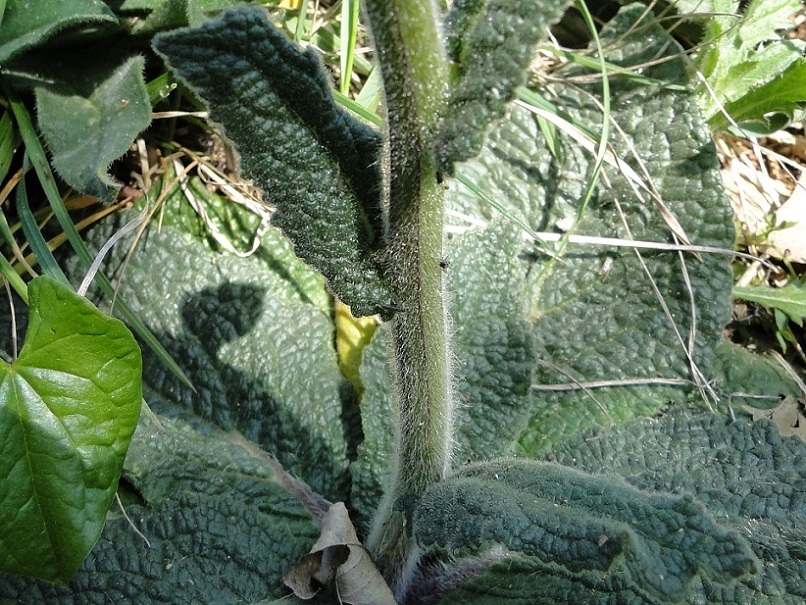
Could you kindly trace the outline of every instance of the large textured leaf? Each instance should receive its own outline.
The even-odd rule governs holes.
[[[69,27],[84,24],[91,25],[116,23],[117,19],[107,5],[100,0],[72,0],[68,2],[53,2],[49,0],[8,0],[5,5],[0,32],[0,63],[5,64],[13,55],[41,44],[56,33]]]
[[[535,249],[525,250],[528,262],[525,291],[530,300],[526,318],[531,323],[537,361],[534,385],[567,385],[568,391],[534,392],[532,421],[521,436],[518,451],[531,454],[549,449],[553,443],[590,424],[616,422],[635,415],[655,413],[673,401],[683,401],[694,391],[693,387],[660,385],[599,388],[584,391],[576,387],[577,382],[631,379],[692,379],[692,372],[685,351],[694,317],[697,323],[692,359],[706,375],[712,352],[729,317],[730,276],[725,258],[709,255],[701,260],[671,252],[642,252],[643,261],[669,311],[667,316],[638,257],[632,250],[568,244],[554,259]],[[685,93],[613,78],[612,118],[624,132],[611,141],[621,159],[639,175],[646,166],[655,189],[693,242],[730,248],[733,230],[709,133],[701,124],[696,101]],[[570,227],[578,213],[593,158],[567,135],[561,137],[560,161],[541,146],[542,135],[532,115],[517,106],[503,127],[490,134],[488,144],[477,159],[459,166],[459,171],[537,232]],[[658,209],[646,192],[638,199],[630,182],[620,171],[607,167],[608,187],[600,184],[573,232],[578,234],[670,242],[670,232]],[[605,42],[619,40],[607,49],[609,61],[625,66],[643,64],[670,40],[659,27],[642,24],[634,38],[619,39],[618,32],[634,22],[641,10],[624,10],[616,22],[602,32]],[[584,124],[596,124],[602,113],[589,98],[559,85],[554,91],[564,103],[563,109]],[[672,59],[643,72],[662,81],[685,83],[687,78],[682,64]],[[452,202],[467,213],[485,217],[489,212],[469,190],[457,185]],[[619,212],[623,211],[632,236],[626,232]]]
[[[0,493],[0,570],[30,574],[51,581],[64,581],[74,573],[95,543],[103,527],[106,513],[114,495],[126,451],[137,423],[142,395],[140,349],[123,323],[102,314],[85,299],[58,282],[42,277],[29,284],[29,322],[24,346],[14,363],[0,362],[0,475],[3,487]]]
[[[146,128],[150,121],[151,107],[142,74],[144,63],[142,56],[131,58],[119,64],[98,58],[97,51],[91,56],[86,53],[78,55],[72,54],[64,62],[51,57],[50,73],[58,73],[55,85],[36,87],[37,114],[40,130],[50,150],[54,168],[69,185],[79,191],[105,199],[113,197],[120,185],[106,173],[109,164],[126,152],[137,134]]]
[[[200,603],[254,603],[269,596],[283,595],[280,578],[289,565],[310,548],[317,535],[316,526],[300,504],[283,489],[276,475],[215,427],[181,412],[175,418],[159,417],[159,425],[146,417],[137,429],[123,474],[136,490],[122,508],[113,507],[102,538],[82,568],[66,586],[51,586],[19,577],[0,576],[0,605],[71,604],[120,603],[170,603],[174,605],[194,605]]]
[[[333,342],[333,330],[323,280],[295,257],[288,242],[273,228],[265,234],[261,248],[246,260],[216,251],[188,233],[200,231],[200,223],[179,194],[171,196],[160,227],[149,229],[139,251],[127,262],[120,294],[127,297],[174,358],[181,364],[196,390],[186,386],[165,370],[155,355],[144,353],[146,399],[156,412],[183,407],[227,430],[237,430],[276,456],[283,465],[329,498],[341,500],[346,471],[346,447],[341,422],[342,406],[338,391],[342,383]],[[124,248],[119,246],[110,258],[110,268],[123,260]],[[93,241],[102,242],[114,226],[97,229]]]
[[[502,461],[470,466],[461,470],[457,477],[432,487],[418,504],[414,514],[414,533],[424,546],[457,556],[476,554],[484,547],[494,544],[528,555],[546,566],[546,573],[575,574],[581,584],[603,584],[614,577],[648,600],[669,603],[680,602],[686,597],[697,575],[701,574],[720,584],[730,584],[735,579],[758,573],[761,567],[743,537],[738,532],[725,530],[691,496],[674,496],[637,490],[619,478],[608,475],[591,475],[558,464],[527,461]]]
[[[482,460],[502,455],[528,419],[531,381],[535,361],[529,323],[525,320],[524,269],[518,258],[522,242],[519,229],[505,220],[500,220],[481,232],[472,232],[457,240],[451,251],[451,261],[448,267],[448,289],[453,292],[450,310],[455,329],[456,376],[455,395],[457,407],[455,457],[460,460]]]
[[[158,36],[154,44],[175,72],[210,104],[211,118],[222,125],[241,155],[243,172],[260,186],[268,201],[279,208],[272,221],[294,242],[296,254],[319,270],[328,280],[331,287],[359,316],[389,311],[391,302],[374,257],[382,231],[381,211],[380,136],[339,109],[335,104],[318,59],[313,50],[303,53],[270,23],[262,8],[240,7],[196,29],[184,29]]]
[[[504,116],[507,106],[515,97],[516,88],[525,83],[529,64],[533,58],[535,44],[548,36],[548,25],[560,18],[568,0],[554,0],[550,2],[530,0],[515,2],[508,0],[461,0],[454,3],[447,17],[446,26],[449,49],[458,77],[436,143],[436,151],[440,169],[446,172],[452,172],[453,163],[474,157],[482,147],[488,125]]]
[[[759,574],[726,585],[707,575],[694,582],[686,602],[691,605],[709,603],[771,605],[799,605],[806,597],[802,579],[806,573],[806,558],[802,546],[806,540],[806,475],[802,461],[806,455],[806,447],[798,438],[782,438],[772,423],[731,422],[714,415],[688,419],[676,414],[656,421],[634,421],[609,431],[591,430],[557,449],[552,455],[556,462],[594,473],[616,473],[639,490],[658,490],[692,494],[729,533],[742,536],[763,563]],[[630,585],[622,574],[603,576],[587,572],[570,574],[532,558],[506,555],[502,561],[441,601],[442,605],[470,603],[477,605],[498,605],[503,602],[521,605],[553,605],[560,601],[588,605],[648,605],[660,602]]]
[[[196,389],[192,391],[167,371],[152,353],[144,355],[144,396],[165,430],[144,420],[127,458],[125,476],[144,499],[125,508],[151,547],[115,512],[98,546],[68,587],[60,590],[24,579],[0,576],[0,603],[60,603],[71,597],[74,603],[95,603],[112,593],[119,603],[255,602],[282,593],[281,575],[294,560],[309,550],[317,533],[308,514],[283,488],[271,469],[262,469],[229,434],[234,431],[271,454],[296,475],[332,500],[344,500],[348,478],[340,391],[343,381],[339,371],[324,280],[293,256],[291,246],[275,229],[268,230],[257,253],[246,259],[223,253],[199,236],[204,226],[178,193],[168,197],[161,226],[153,225],[125,267],[120,290],[185,370]],[[254,226],[255,221],[219,201],[208,213],[223,229]],[[101,245],[118,226],[102,223],[87,236],[91,245]],[[125,247],[114,248],[105,267],[110,272],[124,260]]]

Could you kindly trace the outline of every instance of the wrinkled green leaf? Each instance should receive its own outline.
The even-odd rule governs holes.
[[[127,328],[120,321],[104,316],[85,299],[58,282],[42,277],[29,283],[29,323],[24,346],[13,364],[0,363],[0,475],[4,489],[0,493],[0,568],[6,571],[30,574],[49,581],[65,581],[76,571],[100,535],[107,511],[114,496],[125,455],[140,412],[142,364],[139,349]]]
[[[455,326],[455,353],[460,361],[456,368],[457,381],[454,396],[457,401],[456,438],[455,457],[460,460],[479,460],[495,457],[505,452],[528,418],[532,374],[535,363],[530,326],[525,317],[524,267],[517,258],[522,242],[519,229],[501,218],[484,230],[465,234],[452,249],[447,269],[449,291],[454,292],[451,303],[451,316]]]
[[[159,424],[144,418],[136,432],[123,474],[135,489],[133,501],[111,510],[103,537],[74,578],[65,586],[50,586],[19,577],[0,576],[0,604],[51,605],[73,603],[103,603],[114,597],[116,604],[169,602],[173,605],[195,605],[199,603],[253,603],[270,596],[279,597],[283,592],[280,578],[289,565],[308,549],[317,536],[316,526],[300,504],[285,491],[274,472],[229,439],[227,434],[207,423],[182,412],[173,411],[173,418],[159,416]]]
[[[270,23],[261,8],[241,7],[199,27],[159,35],[154,44],[175,72],[210,104],[211,118],[222,125],[241,155],[244,173],[259,185],[269,202],[279,207],[272,220],[294,242],[296,254],[322,272],[335,292],[351,307],[356,316],[389,311],[391,302],[375,256],[382,229],[381,213],[380,136],[336,106],[315,51],[302,52]]]
[[[156,602],[166,598],[172,603],[255,601],[282,594],[280,578],[289,565],[311,547],[317,533],[307,513],[278,485],[277,478],[248,458],[227,434],[235,430],[259,445],[322,494],[343,500],[347,476],[340,393],[342,382],[333,345],[333,329],[323,279],[293,256],[291,245],[273,228],[265,235],[259,250],[246,260],[217,250],[217,246],[198,239],[204,225],[176,191],[167,201],[161,226],[153,225],[126,266],[120,292],[134,300],[136,310],[184,368],[197,390],[192,391],[166,370],[153,353],[145,354],[144,396],[166,430],[144,421],[127,459],[125,475],[143,499],[125,507],[131,519],[151,544],[151,549],[116,512],[97,548],[67,589],[52,588],[21,578],[0,576],[0,603],[59,603],[70,593],[91,600],[114,593],[118,603]],[[207,208],[225,232],[253,224],[232,207]],[[91,246],[101,245],[118,226],[111,222],[98,225],[87,237]],[[107,271],[122,262],[127,248],[122,244],[109,253]]]
[[[53,167],[68,184],[79,191],[108,200],[114,196],[120,186],[106,172],[111,162],[125,153],[138,133],[145,129],[150,121],[151,108],[143,76],[144,61],[142,57],[134,57],[117,66],[98,59],[97,54],[93,60],[75,62],[77,57],[71,55],[70,62],[57,67],[61,77],[54,86],[38,86],[36,90],[37,114],[40,130],[50,150]]]
[[[536,363],[530,423],[522,432],[515,451],[529,455],[548,450],[556,442],[591,424],[617,422],[633,416],[656,413],[673,401],[683,401],[696,392],[692,386],[656,385],[579,389],[576,382],[630,379],[692,379],[685,351],[693,315],[697,319],[693,360],[707,376],[714,346],[731,314],[727,300],[732,281],[725,259],[712,255],[680,258],[675,252],[641,251],[641,256],[672,316],[667,317],[635,252],[630,249],[570,244],[555,248],[555,259],[534,248],[525,248],[526,275],[524,287],[528,308],[524,317],[532,324]],[[693,242],[731,248],[734,231],[720,179],[710,133],[702,125],[695,99],[681,92],[615,77],[611,84],[612,118],[625,133],[611,141],[620,158],[639,175],[646,169],[657,192]],[[529,113],[515,106],[508,121],[492,134],[479,158],[461,165],[462,173],[536,232],[554,231],[574,225],[593,160],[568,134],[561,135],[560,161],[542,146],[539,126]],[[638,200],[628,179],[618,170],[605,166],[609,187],[600,184],[572,233],[662,242],[670,242],[670,231],[647,192]],[[610,51],[609,61],[622,67],[643,64],[663,48],[670,49],[668,35],[656,25],[639,24],[640,33],[622,40],[619,33],[630,28],[642,10],[627,9],[601,33],[605,44],[620,40]],[[558,85],[551,92],[564,102],[562,109],[583,124],[596,124],[602,113],[587,97]],[[454,208],[489,221],[490,209],[470,190],[458,185],[450,194]],[[688,78],[681,62],[667,61],[643,71],[650,80],[684,84]],[[547,392],[538,389],[543,385],[567,385],[568,390]],[[619,212],[623,210],[632,235],[628,235]]]
[[[168,199],[161,225],[154,224],[145,234],[143,244],[127,263],[119,294],[130,300],[136,311],[185,371],[195,390],[182,383],[149,351],[144,354],[146,402],[157,412],[167,412],[179,405],[227,430],[237,430],[275,456],[289,470],[331,500],[342,500],[347,465],[339,393],[342,380],[333,343],[333,329],[323,280],[294,256],[290,244],[273,228],[267,232],[257,253],[245,259],[219,251],[188,233],[200,230],[200,222],[178,192]],[[95,229],[91,241],[100,244],[113,232],[114,224]],[[110,254],[108,270],[122,262],[127,248],[121,244]]]
[[[158,32],[190,25],[195,26],[200,24],[215,13],[229,7],[243,3],[241,0],[125,0],[116,7],[116,11],[125,15],[132,14],[143,14],[144,16],[136,21],[133,27],[133,33],[140,35],[152,35]]]
[[[734,413],[744,405],[760,408],[771,408],[778,404],[781,398],[787,396],[800,396],[802,392],[797,384],[782,365],[766,356],[755,354],[742,347],[727,341],[722,341],[716,347],[712,373],[716,380],[716,386],[720,390],[723,400]]]
[[[414,510],[414,534],[423,546],[457,556],[468,555],[495,544],[535,558],[556,573],[578,575],[584,583],[607,582],[607,577],[615,577],[649,600],[670,603],[682,601],[689,592],[696,576],[702,574],[717,583],[728,584],[734,580],[760,571],[759,563],[740,533],[723,529],[692,497],[640,491],[613,475],[593,475],[555,464],[526,461],[502,461],[464,467],[457,476],[430,488]]]
[[[65,29],[79,25],[117,24],[117,19],[105,3],[100,0],[77,0],[53,2],[52,0],[7,0],[0,30],[0,64],[6,64],[11,57],[25,50],[40,45],[53,35]]]
[[[801,577],[806,573],[806,557],[801,546],[806,538],[806,477],[801,461],[806,453],[806,446],[796,438],[783,439],[771,423],[730,422],[714,414],[690,419],[675,414],[656,421],[635,421],[606,432],[598,428],[580,435],[552,453],[555,462],[593,473],[614,473],[622,477],[637,490],[691,493],[728,534],[741,537],[764,563],[757,577],[749,576],[728,585],[706,575],[693,583],[686,604],[710,603],[772,605],[797,605],[806,597]],[[443,605],[470,603],[477,605],[499,605],[503,602],[521,605],[553,605],[559,602],[582,603],[589,605],[646,605],[669,601],[647,596],[630,584],[624,574],[571,573],[524,556],[507,554],[486,573],[479,575],[439,602]],[[689,556],[694,558],[695,543]]]
[[[507,106],[515,97],[516,88],[525,83],[527,69],[534,55],[534,46],[548,35],[548,24],[559,19],[568,0],[554,0],[550,2],[495,0],[466,0],[454,3],[446,21],[449,52],[456,65],[456,85],[451,95],[436,142],[436,154],[440,170],[449,173],[453,172],[453,163],[474,157],[482,147],[488,126],[494,121],[503,117]]]

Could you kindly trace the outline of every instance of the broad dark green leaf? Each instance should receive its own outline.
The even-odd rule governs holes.
[[[613,386],[582,390],[575,383],[629,379],[693,379],[686,351],[693,318],[697,318],[692,360],[708,379],[713,350],[729,317],[731,278],[726,257],[705,254],[702,258],[663,251],[641,251],[642,258],[672,318],[667,316],[635,251],[625,248],[570,244],[554,250],[559,256],[552,257],[532,246],[524,248],[527,306],[525,318],[530,322],[537,361],[533,381],[537,390],[543,385],[566,385],[567,391],[534,391],[531,420],[521,435],[515,451],[527,455],[549,450],[553,444],[592,424],[617,423],[630,417],[655,413],[673,402],[699,396],[693,385]],[[693,243],[731,248],[734,230],[719,175],[713,145],[694,98],[681,92],[615,77],[611,82],[612,119],[624,131],[611,141],[620,159],[637,174],[652,174],[652,185]],[[538,123],[525,109],[514,107],[509,120],[493,133],[479,157],[458,167],[462,173],[534,231],[555,231],[571,226],[578,213],[594,158],[567,134],[561,135],[560,161],[542,146]],[[646,190],[640,200],[622,171],[606,166],[609,187],[600,184],[572,233],[577,234],[670,243],[670,230]],[[674,48],[667,34],[656,25],[640,24],[634,37],[619,36],[642,13],[638,8],[626,11],[602,33],[610,62],[624,66],[643,64],[661,50]],[[601,121],[601,111],[590,98],[560,85],[551,91],[566,112],[586,126]],[[455,186],[451,200],[456,209],[488,221],[491,210],[463,185]],[[671,60],[646,69],[643,75],[672,83],[685,83],[688,77],[681,62]],[[623,211],[631,232],[629,236],[619,213]],[[587,91],[596,95],[598,86],[592,84]]]
[[[640,491],[614,475],[591,475],[559,464],[528,461],[502,461],[464,467],[457,476],[430,488],[414,511],[414,534],[423,546],[456,556],[472,555],[493,544],[533,557],[555,573],[577,575],[579,581],[589,584],[604,583],[614,576],[648,600],[669,603],[681,602],[687,595],[697,575],[701,574],[720,584],[729,584],[736,579],[759,573],[760,565],[743,537],[737,532],[724,529],[690,496]]]
[[[716,533],[741,538],[763,563],[757,576],[750,575],[729,584],[707,573],[690,584],[688,599],[677,602],[772,605],[797,605],[806,598],[802,578],[806,570],[806,557],[801,546],[806,538],[806,475],[801,461],[806,455],[806,446],[797,438],[783,439],[771,423],[730,422],[715,414],[688,419],[678,413],[656,421],[636,420],[609,431],[598,429],[585,432],[553,452],[556,463],[593,473],[602,482],[612,473],[621,476],[638,493],[674,490],[681,502],[690,493],[717,523]],[[647,605],[674,601],[648,594],[629,582],[629,574],[600,574],[589,569],[571,573],[533,557],[504,553],[495,565],[440,601],[442,605],[469,603],[476,605],[499,605],[504,602],[520,605],[553,605],[560,601],[590,605]],[[720,540],[685,543],[687,560],[694,562],[700,547],[718,547]],[[575,498],[570,498],[570,508],[556,513],[557,517],[575,512]],[[601,495],[624,481],[616,480],[597,493]],[[726,571],[741,559],[727,560]],[[551,493],[564,488],[542,486]],[[651,556],[653,563],[662,554],[662,549]],[[656,521],[672,518],[658,514]],[[577,527],[565,526],[565,534]],[[693,523],[691,530],[704,528]],[[737,543],[728,539],[723,545]],[[626,556],[641,554],[636,550]]]
[[[470,159],[479,152],[484,142],[488,126],[494,121],[504,117],[507,106],[515,97],[516,88],[526,83],[527,69],[534,56],[534,47],[541,40],[548,37],[548,25],[559,19],[568,2],[564,0],[543,1],[529,0],[514,2],[507,0],[464,0],[455,3],[448,15],[446,24],[449,51],[454,62],[458,80],[452,93],[436,143],[437,160],[442,171],[452,174],[454,162]]]
[[[39,605],[108,603],[111,598],[117,604],[170,603],[174,605],[195,605],[199,603],[254,603],[270,596],[278,597],[284,593],[280,578],[289,566],[312,546],[318,533],[315,524],[296,499],[287,493],[272,470],[250,455],[220,429],[182,412],[174,412],[174,418],[159,416],[159,425],[145,416],[137,430],[124,471],[128,489],[122,493],[123,509],[115,506],[110,511],[105,532],[85,564],[66,586],[53,586],[14,576],[0,576],[0,605]]]
[[[42,277],[29,283],[29,322],[24,346],[13,364],[0,363],[0,475],[3,487],[0,497],[0,569],[28,574],[50,581],[65,581],[75,572],[100,536],[110,503],[114,496],[123,461],[139,415],[142,395],[140,351],[130,332],[121,322],[103,315],[85,299],[58,282]]]
[[[107,5],[100,0],[76,0],[55,2],[51,0],[7,0],[0,30],[0,64],[5,64],[13,56],[23,51],[40,45],[56,33],[73,26],[82,25],[115,24],[117,19]]]
[[[456,382],[454,395],[456,402],[456,445],[454,455],[460,461],[489,459],[503,454],[528,420],[531,382],[535,361],[530,325],[525,317],[526,308],[524,283],[525,269],[518,257],[522,244],[520,230],[505,219],[498,219],[483,231],[470,232],[457,239],[450,253],[447,286],[452,293],[450,311],[455,328]]]
[[[169,197],[162,215],[162,224],[149,227],[135,255],[128,261],[119,290],[186,372],[195,390],[180,382],[151,352],[144,352],[146,402],[157,412],[167,412],[178,407],[191,410],[225,430],[237,430],[275,456],[288,469],[331,500],[342,500],[346,475],[346,446],[341,422],[342,406],[339,390],[343,382],[334,348],[334,332],[324,280],[294,256],[290,245],[276,229],[268,229],[261,246],[250,258],[239,258],[198,237],[204,226],[178,191]],[[110,223],[95,230],[90,241],[98,246],[117,228]],[[107,271],[123,263],[127,248],[121,244],[110,254]],[[210,207],[210,214],[227,217],[226,202],[219,199],[220,208]],[[237,216],[230,213],[232,227],[237,225]]]
[[[133,57],[119,64],[114,59],[98,58],[97,48],[91,57],[88,53],[70,55],[68,61],[52,57],[48,72],[59,74],[54,84],[35,87],[39,129],[50,151],[53,166],[66,183],[77,190],[107,200],[113,197],[120,185],[106,173],[111,162],[125,153],[138,133],[145,129],[150,122],[151,107],[143,76],[144,61],[142,57]]]
[[[175,72],[210,105],[211,119],[221,124],[241,155],[243,172],[261,188],[268,202],[278,207],[272,220],[294,243],[296,254],[321,272],[339,297],[351,306],[355,316],[389,311],[391,302],[375,258],[382,230],[381,212],[380,135],[355,120],[334,104],[329,84],[313,49],[303,53],[272,25],[261,8],[241,7],[195,29],[184,29],[158,36],[153,44]]]
[[[144,355],[144,396],[165,430],[143,419],[127,459],[124,476],[140,495],[124,506],[133,523],[151,544],[150,548],[113,507],[109,524],[95,550],[66,588],[55,588],[23,578],[0,575],[0,603],[92,603],[114,594],[117,603],[255,602],[283,594],[281,577],[292,562],[311,548],[317,532],[308,513],[286,491],[271,470],[250,457],[231,435],[234,430],[273,456],[312,487],[333,500],[345,500],[348,478],[340,389],[343,383],[338,367],[328,298],[323,279],[293,255],[291,244],[272,228],[265,234],[260,248],[249,258],[238,258],[199,236],[205,228],[178,191],[167,199],[161,226],[154,224],[126,265],[120,290],[184,369],[197,390],[186,387],[149,352]],[[258,222],[219,199],[207,212],[225,235],[241,236]],[[110,222],[96,226],[86,238],[94,248],[102,244],[120,226]],[[123,262],[127,248],[122,244],[111,251],[105,267],[110,273]]]

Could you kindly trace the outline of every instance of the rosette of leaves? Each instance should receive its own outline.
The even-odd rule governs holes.
[[[522,236],[576,218],[576,232],[626,237],[615,207],[618,202],[635,237],[672,239],[652,203],[636,197],[625,175],[613,170],[582,210],[579,203],[594,160],[567,140],[558,156],[543,152],[536,122],[523,108],[514,108],[488,137],[478,157],[453,167],[508,210],[510,219],[492,217],[483,200],[451,180],[450,204],[486,226],[453,237],[441,270],[447,274],[456,362],[453,471],[417,497],[391,502],[392,514],[407,521],[415,544],[403,576],[382,567],[399,603],[698,603],[797,603],[803,558],[795,546],[804,540],[801,442],[780,439],[768,426],[729,422],[723,415],[692,416],[685,403],[697,395],[696,387],[683,383],[694,365],[710,377],[715,345],[727,314],[730,280],[725,262],[711,256],[683,259],[667,252],[644,253],[641,264],[632,251],[575,248],[569,243],[547,255]],[[359,431],[351,423],[357,413],[339,372],[328,288],[359,307],[392,315],[399,312],[385,282],[383,210],[374,207],[373,167],[363,163],[378,150],[378,137],[333,106],[314,60],[285,41],[258,9],[241,9],[198,28],[164,38],[157,46],[212,105],[223,94],[238,107],[218,106],[217,119],[239,146],[239,124],[249,119],[242,152],[245,171],[279,197],[286,185],[310,187],[310,200],[296,190],[286,201],[274,199],[293,245],[272,229],[256,256],[240,260],[210,245],[176,195],[160,229],[153,227],[127,266],[123,287],[197,386],[189,390],[146,355],[145,395],[159,422],[142,421],[124,471],[134,499],[123,506],[136,530],[114,509],[95,553],[67,586],[53,587],[16,577],[1,577],[0,603],[89,603],[112,594],[118,602],[260,602],[284,595],[280,577],[297,560],[325,557],[324,549],[309,553],[316,538],[316,496],[288,478],[288,470],[327,499],[345,501],[362,535],[380,503],[396,456],[394,433],[400,431],[393,385],[386,371],[390,329],[384,325],[364,352]],[[612,80],[614,115],[625,135],[613,147],[629,164],[632,147],[656,179],[654,186],[692,242],[725,245],[732,233],[710,143],[692,100],[679,89],[685,75],[678,61],[659,62],[646,81]],[[642,13],[625,9],[611,31],[613,61],[626,68],[662,53],[670,38],[653,24],[623,39]],[[590,393],[559,391],[547,396],[532,385],[656,378],[659,371],[672,384],[589,387]],[[595,103],[585,93],[558,86],[551,91],[579,121],[594,121]],[[460,39],[499,5],[480,3],[469,24],[449,34]],[[325,108],[315,112],[287,91],[308,91]],[[680,411],[659,421],[639,420],[674,405]],[[330,245],[346,267],[334,278]],[[317,228],[307,233],[318,241],[305,243],[304,212]],[[104,224],[93,237],[102,243],[115,227]],[[255,445],[272,455],[285,470],[255,454]],[[689,352],[677,336],[696,332]],[[333,214],[309,200],[325,202],[333,196]],[[517,452],[525,461],[494,461]],[[123,252],[114,252],[109,263],[122,263]]]

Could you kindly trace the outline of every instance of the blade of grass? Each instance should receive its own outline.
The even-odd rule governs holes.
[[[580,53],[574,52],[551,45],[541,45],[540,49],[551,53],[558,57],[587,68],[598,69],[604,64],[608,73],[612,76],[620,76],[636,82],[651,86],[655,86],[670,90],[685,91],[685,87],[681,85],[671,84],[662,80],[647,77],[638,72],[633,68],[627,69],[612,63],[604,62],[598,58],[593,58]]]
[[[7,112],[4,112],[3,116],[0,120],[0,182],[4,181],[8,173],[13,157],[16,145],[15,146],[13,124],[11,118]]]
[[[298,44],[301,42],[305,34],[305,21],[307,16],[308,0],[300,0],[297,15],[297,21],[294,34],[294,41]]]
[[[379,69],[372,69],[360,92],[355,99],[357,103],[363,107],[372,111],[376,111],[380,103],[382,88],[381,74]]]
[[[42,234],[39,226],[29,206],[25,181],[23,177],[16,188],[16,206],[22,229],[26,239],[36,257],[39,264],[44,274],[67,285],[71,285],[55,259]],[[29,158],[27,152],[23,161],[23,172],[27,171]]]
[[[486,193],[477,185],[461,172],[457,171],[455,178],[483,201],[493,208],[506,218],[514,223],[533,239],[542,252],[552,257],[556,256],[551,251],[547,243],[523,221],[511,213],[501,204]]]
[[[359,8],[359,4],[358,0],[343,0],[341,16],[340,43],[340,85],[339,89],[342,94],[347,95],[349,91],[353,68],[358,28]]]
[[[360,117],[377,126],[383,126],[383,119],[376,114],[370,111],[355,101],[335,90],[333,92],[335,98],[338,103],[350,110]]]
[[[22,268],[19,272],[15,268],[15,273],[21,274],[23,271],[28,272],[31,277],[36,277],[37,274],[25,259],[25,255],[14,237],[14,233],[19,227],[19,223],[12,229],[8,222],[4,212],[0,212],[0,234],[11,250],[13,258],[17,260]],[[19,169],[12,176],[8,178],[0,192],[0,205],[3,205],[24,176],[23,170]]]
[[[66,233],[72,248],[87,267],[92,265],[93,258],[77,231],[59,193],[55,179],[51,170],[45,153],[27,110],[14,90],[5,88],[4,92],[11,108],[28,155],[54,213],[62,229]],[[117,308],[128,324],[176,377],[189,387],[194,387],[182,370],[134,311],[124,302],[120,301]],[[105,294],[111,298],[115,297],[115,289],[105,275],[97,274],[98,282]]]
[[[28,303],[27,286],[20,276],[3,254],[0,254],[0,273],[20,297],[27,306]]]

